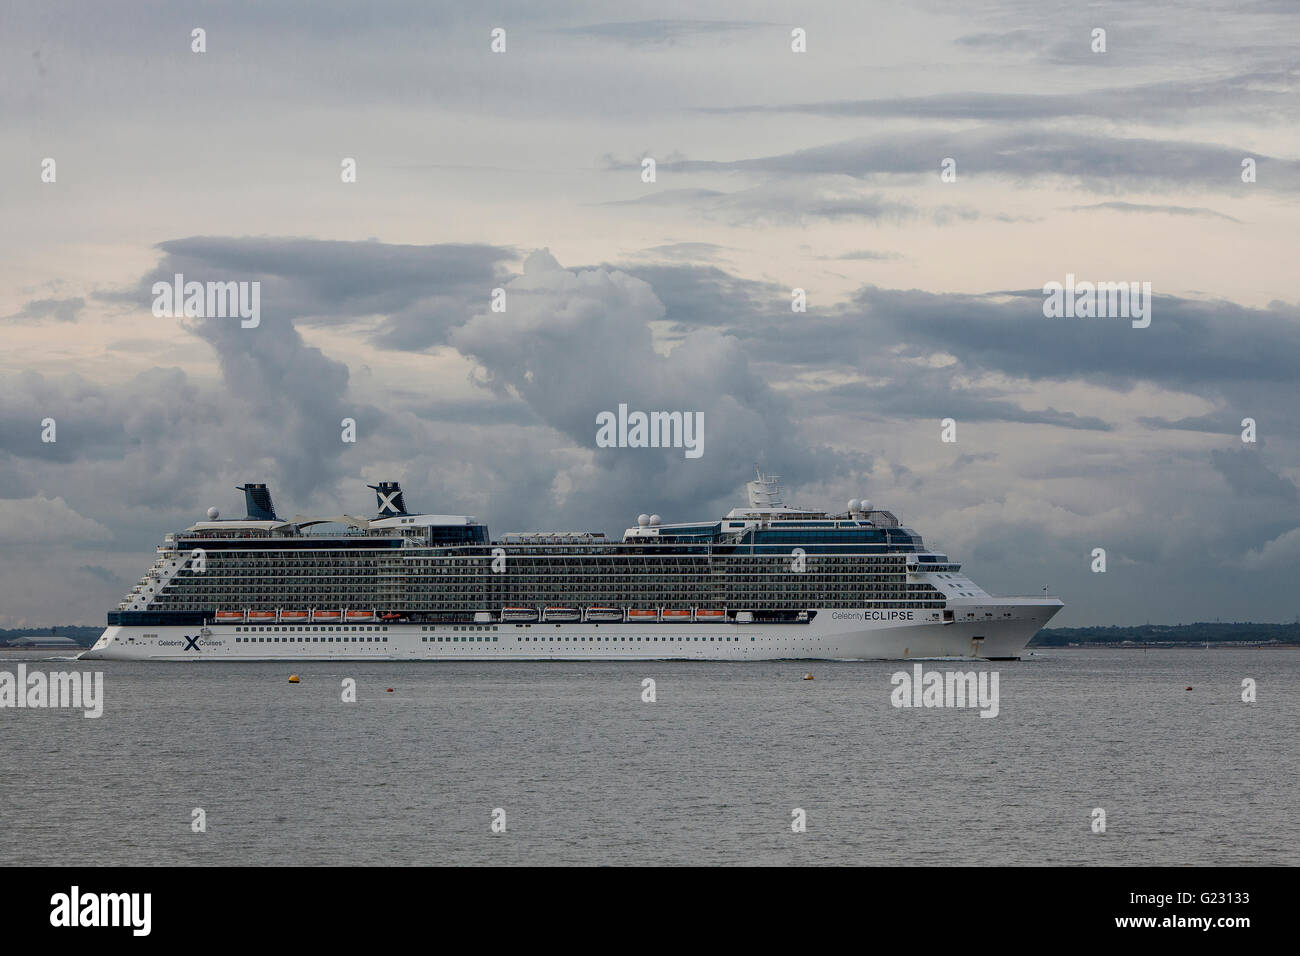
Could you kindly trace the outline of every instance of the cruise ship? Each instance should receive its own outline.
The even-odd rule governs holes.
[[[492,539],[486,525],[473,516],[409,513],[398,482],[376,484],[377,512],[373,517],[278,517],[266,484],[244,484],[246,517],[223,520],[216,508],[186,530],[165,535],[152,566],[108,618],[103,636],[80,658],[167,661],[361,660],[531,660],[1018,659],[1027,643],[1063,605],[1051,596],[994,597],[973,583],[947,554],[931,549],[892,513],[855,498],[841,514],[786,506],[777,477],[760,475],[747,484],[748,505],[710,522],[664,523],[658,515],[641,514],[618,542],[594,532],[528,532]]]

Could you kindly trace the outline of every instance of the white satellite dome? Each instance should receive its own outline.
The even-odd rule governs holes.
[[[859,499],[855,498],[849,500],[847,507],[850,513],[857,513],[861,508],[861,503]]]
[[[220,515],[219,509],[215,507],[211,507],[206,510],[207,518],[214,521],[218,519]]]
[[[637,522],[640,527],[646,527],[650,522],[650,517],[647,513],[642,513],[637,517]]]
[[[657,527],[660,525],[662,518],[657,514],[652,514],[649,518],[649,525],[652,527]]]
[[[861,505],[862,511],[868,513],[872,511],[872,502],[868,499],[863,499]]]

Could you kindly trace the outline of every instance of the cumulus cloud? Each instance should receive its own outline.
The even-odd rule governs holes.
[[[1222,476],[1236,494],[1246,496],[1274,497],[1292,503],[1300,499],[1300,492],[1295,483],[1268,468],[1257,451],[1244,449],[1234,452],[1215,450],[1210,453],[1214,467]]]
[[[106,299],[146,309],[153,302],[151,288],[156,281],[172,282],[174,274],[182,273],[187,281],[260,281],[263,313],[272,318],[317,326],[352,324],[371,318],[374,322],[367,334],[382,344],[405,349],[424,348],[444,342],[447,329],[460,320],[469,304],[487,301],[492,289],[509,275],[506,265],[519,255],[511,248],[474,244],[403,245],[370,241],[333,241],[288,237],[233,237],[196,236],[160,242],[161,260],[128,291],[101,294]]]
[[[61,496],[52,497],[37,496],[23,499],[0,499],[0,543],[13,547],[43,547],[53,543],[99,542],[111,539],[111,533],[104,525],[73,510]]]
[[[949,351],[959,355],[965,364],[1034,379],[1080,377],[1113,382],[1156,381],[1197,390],[1233,382],[1291,383],[1300,359],[1300,308],[1282,302],[1259,310],[1224,301],[1202,301],[1155,294],[1151,327],[1133,330],[1124,320],[1047,319],[1042,314],[1042,289],[978,295],[940,294],[866,286],[856,294],[849,315],[866,317],[915,351]]]
[[[275,474],[307,493],[332,483],[352,445],[342,441],[345,418],[356,422],[357,448],[363,454],[370,434],[382,427],[384,415],[381,410],[352,401],[348,394],[349,371],[346,364],[323,354],[320,349],[307,346],[289,320],[266,316],[256,328],[244,329],[239,321],[219,317],[191,320],[190,330],[212,346],[227,387],[227,422],[242,422],[237,445],[245,458],[275,462]]]
[[[1300,562],[1300,527],[1296,527],[1268,541],[1262,547],[1250,549],[1243,559],[1243,564],[1251,570],[1274,568],[1281,566],[1293,566]]]
[[[538,417],[578,447],[593,448],[598,414],[626,404],[630,410],[702,412],[704,417],[705,453],[698,461],[686,461],[678,450],[598,449],[594,461],[599,474],[586,480],[585,493],[598,499],[611,495],[662,498],[669,488],[689,500],[708,500],[735,491],[740,473],[756,459],[796,477],[807,474],[812,449],[802,440],[783,398],[750,369],[745,349],[737,339],[714,329],[692,329],[666,357],[656,351],[651,326],[668,314],[649,282],[607,267],[567,271],[545,250],[529,255],[522,275],[506,285],[507,307],[504,312],[481,311],[450,335],[451,344],[483,366],[487,385],[502,394],[518,395]],[[823,464],[834,473],[840,456],[822,449]]]

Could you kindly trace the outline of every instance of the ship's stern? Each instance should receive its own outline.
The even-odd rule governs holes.
[[[93,660],[112,659],[128,656],[121,652],[121,640],[123,628],[115,625],[109,625],[104,631],[92,647],[78,655],[78,660]]]

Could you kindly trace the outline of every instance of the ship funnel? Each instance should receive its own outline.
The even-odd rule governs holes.
[[[248,520],[279,520],[276,515],[269,490],[264,483],[250,483],[236,488],[245,492],[247,516]]]
[[[378,516],[383,517],[403,515],[407,514],[402,491],[398,482],[381,482],[377,485],[368,486],[377,492]]]

